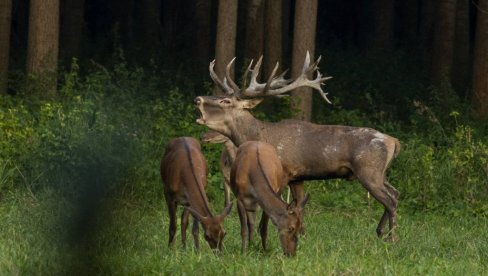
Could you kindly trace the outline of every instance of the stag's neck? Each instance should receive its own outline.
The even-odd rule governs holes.
[[[229,127],[230,129],[230,134],[229,136],[234,144],[238,146],[247,141],[265,141],[266,134],[268,127],[268,123],[259,120],[254,117],[249,111],[243,111],[233,119]]]

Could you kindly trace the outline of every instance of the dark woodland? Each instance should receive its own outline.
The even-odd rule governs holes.
[[[0,274],[198,274],[305,274],[481,275],[488,269],[488,45],[488,0],[77,0],[0,0],[0,219]],[[278,62],[276,76],[287,70],[284,78],[294,80],[302,74],[307,52],[313,61],[320,59],[318,71],[329,78],[321,85],[331,103],[326,102],[317,89],[301,86],[278,97],[267,97],[250,112],[249,127],[242,118],[238,132],[265,133],[274,128],[272,123],[290,119],[298,120],[267,136],[268,144],[286,137],[296,137],[279,155],[284,171],[296,164],[284,164],[302,152],[307,152],[307,169],[318,171],[317,175],[305,174],[278,187],[281,198],[272,193],[255,200],[273,212],[268,230],[252,230],[254,219],[249,217],[250,233],[241,230],[238,215],[247,216],[228,186],[236,149],[230,142],[238,138],[212,133],[206,125],[199,123],[201,101],[225,96],[225,87],[214,78],[233,79],[238,86],[246,87],[251,78],[245,74],[250,63],[263,58],[257,82],[266,84]],[[206,195],[199,209],[210,215],[205,217],[183,207],[181,221],[166,200],[160,173],[160,162],[169,143],[175,137],[192,137],[198,140],[209,171],[201,170]],[[374,156],[371,162],[353,168],[346,180],[325,178],[314,162],[315,145],[336,140],[342,155],[352,160],[366,141],[370,143],[380,136],[387,156]],[[215,238],[194,234],[197,250],[185,242],[186,232],[175,231],[175,224],[188,224],[189,216],[204,222],[213,213],[219,223]],[[353,142],[328,130],[349,130],[351,126],[363,133]],[[366,184],[357,171],[381,175],[382,187]],[[285,218],[271,201],[289,210],[299,208],[300,216]],[[307,135],[292,133],[292,124],[310,127]],[[280,241],[289,224],[293,229],[292,242]],[[172,163],[165,173],[170,176],[184,165]],[[394,198],[389,209],[380,191]],[[286,255],[297,255],[285,259],[281,246],[292,244]],[[304,182],[304,191],[292,187],[293,181]],[[260,248],[258,232],[269,239]],[[325,125],[318,133],[310,123]],[[298,141],[302,148],[285,149]],[[331,167],[337,159],[323,158]],[[378,239],[376,234],[399,239]],[[300,202],[301,192],[311,196]],[[194,200],[202,190],[191,191]],[[217,255],[206,244],[221,250]],[[313,80],[317,71],[307,74]],[[227,67],[235,56],[234,66]],[[248,252],[239,254],[241,247]]]

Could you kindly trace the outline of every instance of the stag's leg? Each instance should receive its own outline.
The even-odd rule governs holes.
[[[384,228],[387,220],[390,216],[389,217],[389,213],[385,208],[385,210],[378,226],[376,230],[378,236],[381,237],[384,235]],[[398,200],[399,194],[400,194],[398,190],[397,190],[391,185],[389,183],[386,179],[384,182],[385,186],[390,194],[391,195],[397,200]],[[391,220],[389,227],[391,231],[393,226]]]
[[[263,249],[264,250],[268,249],[267,248],[267,233],[269,218],[265,212],[263,210],[259,226],[259,230],[260,232]]]
[[[249,234],[248,230],[247,217],[246,210],[242,201],[238,200],[237,202],[238,212],[241,226],[241,230],[242,250],[241,248],[243,254],[246,251],[247,247],[248,234]]]
[[[167,202],[169,217],[169,238],[168,243],[169,247],[174,247],[175,242],[176,226],[176,202],[168,199],[165,201]]]
[[[288,183],[293,197],[296,202],[301,202],[304,197],[304,188],[303,181],[293,181],[295,182],[290,182]]]
[[[189,210],[186,208],[184,208],[184,209],[181,216],[181,234],[182,244],[185,249],[186,246],[186,235],[188,223],[189,217]]]
[[[230,189],[229,180],[226,178],[224,178],[224,208],[227,207],[230,202]]]
[[[385,208],[385,210],[381,218],[376,231],[379,237],[384,237],[384,228],[387,217],[389,220],[390,231],[387,239],[395,240],[394,230],[396,226],[396,217],[397,201],[396,196],[398,192],[395,193],[390,184],[386,185],[385,182],[384,176],[382,172],[378,172],[377,168],[372,167],[368,167],[362,166],[356,173],[358,179],[362,184],[370,193],[373,197],[381,203]]]

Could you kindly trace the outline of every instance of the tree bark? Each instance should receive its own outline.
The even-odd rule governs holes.
[[[456,17],[456,0],[443,0],[438,2],[437,11],[436,22],[433,45],[431,68],[431,75],[432,79],[435,84],[440,84],[445,80],[450,81],[450,76],[452,67],[454,48],[454,41]]]
[[[8,74],[9,60],[10,38],[11,23],[12,1],[10,0],[1,0],[0,3],[0,93],[6,93],[8,86]]]
[[[399,2],[400,7],[399,11],[401,15],[402,20],[400,25],[401,29],[401,40],[402,46],[406,48],[409,52],[414,52],[418,43],[418,32],[420,16],[419,15],[419,8],[420,4],[418,0],[405,0]]]
[[[62,4],[61,22],[60,35],[60,55],[62,60],[68,64],[70,64],[72,57],[79,57],[81,53],[81,47],[82,37],[84,25],[84,6],[85,0],[65,0]]]
[[[282,51],[282,5],[281,1],[271,0],[266,0],[265,5],[265,23],[264,27],[266,35],[264,38],[265,39],[264,48],[264,70],[263,75],[267,78],[271,73],[276,63],[279,62],[281,65]]]
[[[27,61],[27,73],[38,80],[39,91],[43,91],[47,98],[54,96],[57,84],[57,78],[56,74],[58,58],[59,44],[59,0],[31,0],[29,10],[29,29],[28,38]]]
[[[124,47],[129,47],[133,40],[134,32],[133,26],[134,19],[133,21],[134,0],[111,0],[113,10],[112,10],[114,18],[113,22],[115,28],[116,34],[120,40],[114,42],[119,43]]]
[[[470,58],[471,45],[470,40],[470,23],[469,8],[470,0],[457,0],[457,9],[455,30],[454,51],[453,58],[454,56],[453,65],[452,76],[451,76],[454,89],[462,96],[466,93],[471,69]]]
[[[435,0],[423,0],[420,5],[420,16],[418,40],[417,47],[421,62],[422,67],[427,71],[428,71],[430,65],[433,40],[434,28]]]
[[[392,50],[393,46],[394,26],[394,11],[395,1],[391,0],[374,0],[374,23],[373,40],[371,46],[371,50],[376,51],[388,51]]]
[[[216,40],[215,61],[216,59],[215,70],[216,74],[222,79],[225,74],[225,70],[226,66],[235,55],[236,32],[237,22],[237,14],[238,0],[220,0],[218,7],[218,16]],[[218,95],[224,93],[215,85],[214,94]],[[231,74],[233,78],[233,72]]]
[[[472,104],[478,118],[482,120],[487,118],[488,112],[488,50],[488,0],[478,0],[477,18],[475,40],[473,76],[472,84],[473,88]]]
[[[293,40],[292,69],[292,77],[295,78],[301,73],[306,53],[309,50],[312,60],[314,56],[315,46],[317,7],[318,3],[317,0],[299,0],[301,1],[296,1]],[[312,89],[307,87],[302,87],[292,91],[293,101],[293,107],[298,110],[296,117],[298,119],[310,121],[312,113]]]
[[[144,50],[143,54],[149,57],[158,49],[160,48],[161,42],[160,38],[161,30],[160,18],[161,8],[161,0],[140,0],[140,20],[138,28],[138,46],[142,46]]]
[[[194,15],[195,21],[194,34],[193,36],[195,40],[193,44],[194,50],[193,49],[197,72],[202,73],[207,72],[208,68],[208,64],[210,61],[211,32],[212,26],[211,21],[211,17],[212,5],[211,1],[205,0],[196,0],[195,3]]]
[[[249,59],[253,59],[256,61],[263,55],[264,41],[264,12],[265,6],[264,0],[248,0],[247,12],[246,27],[245,48],[244,52],[245,58]]]

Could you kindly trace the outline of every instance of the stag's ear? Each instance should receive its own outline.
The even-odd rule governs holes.
[[[224,209],[221,215],[221,218],[224,219],[230,212],[232,208],[233,204],[232,202],[228,204]]]
[[[254,98],[252,99],[240,100],[239,103],[242,108],[247,109],[251,109],[258,105],[259,104],[263,101],[263,98]]]
[[[301,201],[299,205],[301,209],[302,208],[307,204],[307,203],[310,197],[309,193],[308,195],[307,193],[306,195],[302,201]]]
[[[184,207],[189,210],[192,215],[196,218],[197,218],[197,220],[204,224],[208,221],[208,217],[204,217],[197,212],[197,211],[190,207]]]

